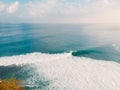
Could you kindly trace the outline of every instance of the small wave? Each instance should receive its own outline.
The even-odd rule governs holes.
[[[119,48],[115,45],[117,44],[113,44],[111,47],[111,45],[107,45],[99,47],[91,48],[83,50],[79,50],[72,52],[73,57],[74,56],[81,57],[86,57],[98,60],[113,61],[120,63],[120,57]]]

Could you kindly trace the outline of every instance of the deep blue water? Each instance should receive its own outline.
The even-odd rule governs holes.
[[[89,33],[90,31],[85,32],[83,29],[84,25],[68,25],[50,24],[51,25],[47,24],[1,24],[0,27],[0,52],[4,52],[5,53],[0,53],[0,56],[13,55],[29,53],[34,52],[52,53],[56,53],[65,52],[71,51],[79,49],[82,49],[93,46],[96,42],[94,44],[92,40],[89,39],[92,39],[92,36],[87,35],[86,33]]]

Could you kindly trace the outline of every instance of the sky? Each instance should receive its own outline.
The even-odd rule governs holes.
[[[120,0],[0,0],[0,22],[32,22],[49,23],[120,23]]]

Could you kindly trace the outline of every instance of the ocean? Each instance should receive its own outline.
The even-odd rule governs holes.
[[[12,77],[26,81],[25,82],[25,90],[120,90],[120,35],[119,37],[120,31],[120,26],[116,25],[100,24],[49,24],[27,23],[21,23],[17,24],[9,23],[1,23],[0,26],[0,78],[3,79],[12,78]]]

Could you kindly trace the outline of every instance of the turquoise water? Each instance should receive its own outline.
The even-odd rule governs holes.
[[[56,25],[48,24],[4,24],[2,25],[1,23],[0,28],[0,48],[0,52],[4,52],[5,53],[0,53],[0,56],[7,56],[23,54],[34,52],[51,53],[58,53],[67,52],[75,50],[84,49],[93,46],[95,43],[91,40],[93,42],[90,42],[90,37],[92,36],[87,35],[85,31],[82,28],[85,26],[83,25],[64,25],[54,24]]]
[[[51,62],[50,61],[51,65],[46,65],[46,64],[38,60],[43,60],[47,58],[47,60],[53,60],[57,58],[57,60],[67,60],[68,54],[71,54],[72,56],[68,57],[73,59],[76,58],[79,60],[81,57],[85,58],[89,58],[91,62],[95,60],[101,61],[111,61],[115,62],[120,63],[119,35],[120,31],[119,32],[120,27],[116,26],[107,25],[87,24],[32,24],[22,23],[20,24],[0,24],[0,63],[1,61],[0,68],[0,78],[6,79],[7,78],[14,77],[22,79],[26,81],[26,90],[79,90],[80,89],[74,89],[77,87],[72,87],[64,86],[64,89],[62,87],[62,86],[57,87],[57,85],[53,86],[49,86],[54,82],[55,77],[53,80],[54,73],[52,77],[47,73],[51,73],[52,71],[50,72],[47,66],[49,66],[50,70],[56,71],[50,66],[55,64]],[[58,67],[54,67],[55,69],[59,71],[59,68],[58,70],[59,64]],[[37,61],[41,65],[36,65]],[[60,66],[62,68],[65,66]],[[73,70],[75,70],[74,67]],[[57,76],[56,79],[57,81]]]
[[[120,62],[119,61],[119,52],[111,45],[115,44],[112,42],[116,40],[118,39],[116,39],[111,42],[106,42],[110,40],[108,39],[114,38],[114,33],[112,37],[109,37],[111,34],[109,34],[109,32],[113,33],[113,31],[114,27],[98,25],[100,27],[96,28],[94,25],[88,24],[75,25],[65,24],[0,24],[0,56],[10,56],[24,54],[36,52],[47,53],[61,53],[73,51],[74,52],[78,51],[78,53],[72,55],[79,56],[85,56],[98,59],[113,60]],[[103,35],[99,37],[104,37],[102,38],[98,39],[99,35],[98,38],[95,34],[97,33],[93,33],[91,32],[96,32],[100,34],[104,34]],[[118,27],[116,30],[116,27],[114,32],[118,31]],[[106,31],[106,35],[104,35],[105,31]],[[103,36],[108,36],[108,37],[106,37]],[[117,40],[117,43],[118,45],[118,41]]]

